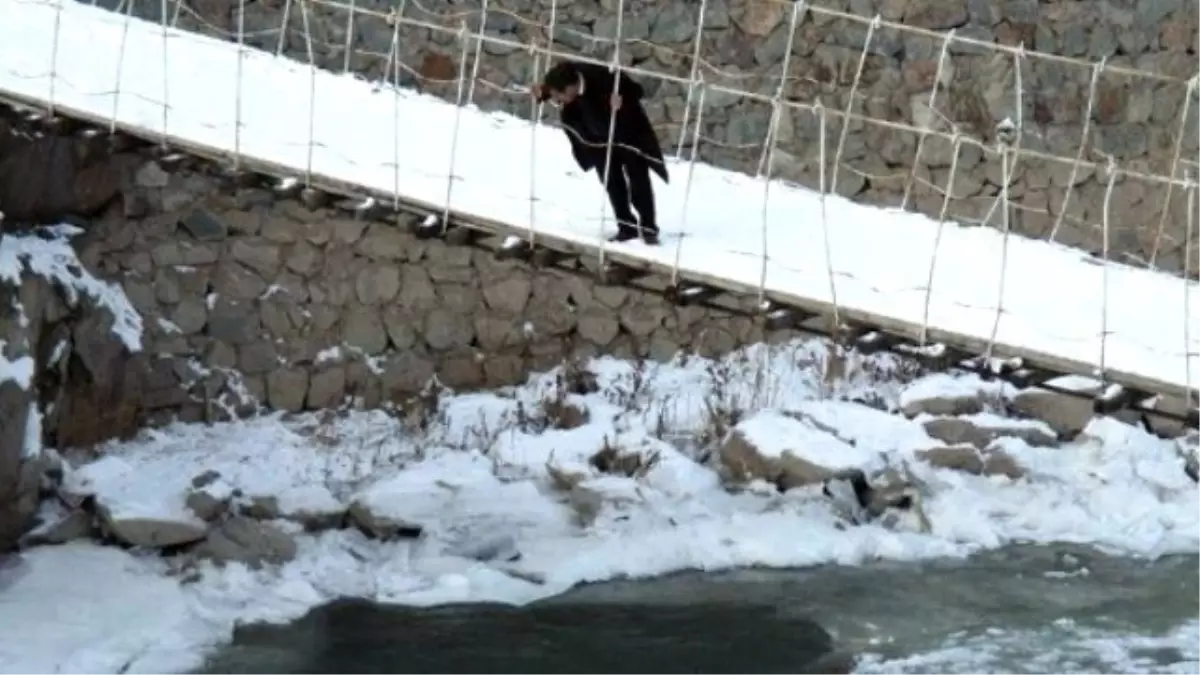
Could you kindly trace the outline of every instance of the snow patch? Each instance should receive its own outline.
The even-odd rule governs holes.
[[[73,306],[78,302],[80,293],[87,296],[114,316],[112,331],[130,351],[140,351],[142,347],[143,320],[118,285],[97,279],[85,269],[69,242],[69,238],[82,232],[78,227],[61,225],[38,230],[51,238],[36,235],[6,235],[0,239],[0,280],[19,285],[25,269],[50,281],[61,289],[68,304]]]

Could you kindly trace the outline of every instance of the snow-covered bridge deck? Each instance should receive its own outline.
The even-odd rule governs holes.
[[[456,224],[500,235],[535,236],[540,246],[676,275],[679,280],[766,298],[779,305],[838,317],[844,321],[975,353],[1020,358],[1027,364],[1058,373],[1097,375],[1142,391],[1182,395],[1200,382],[1200,328],[1187,325],[1200,314],[1198,285],[1173,276],[1102,261],[1061,246],[1003,234],[993,229],[940,224],[920,215],[873,208],[784,183],[766,181],[700,164],[672,163],[673,183],[658,188],[664,246],[603,244],[601,225],[613,223],[596,178],[576,170],[561,131],[515,118],[449,105],[439,99],[326,72],[263,52],[63,0],[0,0],[0,97],[133,135],[209,159],[236,160],[245,169],[278,177],[295,177],[329,192],[374,197],[384,204],[449,216]]]

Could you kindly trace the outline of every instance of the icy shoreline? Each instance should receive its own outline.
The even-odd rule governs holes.
[[[1094,419],[1077,439],[1060,444],[1040,423],[1008,420],[994,411],[1012,392],[971,377],[937,375],[906,385],[891,357],[853,358],[834,382],[823,377],[826,349],[815,341],[751,349],[723,360],[640,366],[603,359],[589,365],[589,387],[568,386],[553,373],[509,391],[453,396],[403,417],[378,411],[266,417],[211,426],[181,425],[146,432],[132,442],[108,445],[97,460],[65,470],[64,491],[92,497],[111,524],[161,519],[205,533],[262,508],[254,521],[295,543],[276,563],[215,565],[219,550],[206,539],[210,555],[137,553],[82,542],[32,548],[0,572],[4,593],[0,620],[17,628],[0,641],[0,670],[183,671],[197,667],[205,652],[228,640],[236,622],[292,620],[313,607],[345,595],[418,606],[463,601],[528,602],[560,593],[580,582],[648,577],[685,569],[714,570],[745,566],[784,567],[959,556],[1016,542],[1082,542],[1114,554],[1148,557],[1200,549],[1200,501],[1173,443],[1112,419]],[[923,525],[903,520],[852,521],[803,472],[847,465],[906,474],[919,488]],[[750,476],[733,483],[722,440],[734,434],[750,439],[775,483]],[[979,465],[937,465],[928,451],[950,447],[930,433],[965,421],[984,436],[958,446]],[[312,523],[356,504],[369,510],[389,540],[373,539],[358,528],[322,529]],[[636,466],[601,471],[594,458],[605,447],[638,457]],[[199,489],[224,506],[208,525],[188,496]],[[914,409],[913,401],[938,398],[968,409]],[[1008,471],[988,472],[984,460],[1003,455]],[[415,526],[420,538],[405,538],[400,525]]]

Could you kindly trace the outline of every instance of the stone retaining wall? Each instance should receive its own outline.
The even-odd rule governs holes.
[[[144,214],[131,218],[118,208],[96,223],[86,237],[80,258],[99,275],[118,281],[146,322],[146,352],[154,357],[146,405],[188,419],[222,416],[259,402],[279,410],[321,409],[355,396],[368,406],[407,400],[433,379],[454,389],[510,385],[573,358],[600,354],[669,358],[681,349],[712,355],[764,339],[762,328],[750,319],[715,310],[674,306],[655,293],[598,285],[588,275],[563,268],[536,269],[517,262],[499,261],[488,251],[413,238],[403,217],[399,223],[365,222],[330,210],[310,211],[297,201],[277,201],[268,190],[221,191],[215,181],[193,174],[170,175],[151,162],[137,171],[136,197],[126,203]]]
[[[956,43],[932,109],[928,106],[943,40],[883,26],[874,31],[852,109],[868,117],[949,131],[992,143],[995,125],[1006,117],[1023,120],[1023,146],[1073,159],[1081,143],[1094,60],[1177,78],[1169,82],[1108,72],[1099,76],[1085,158],[1103,165],[1109,155],[1125,167],[1162,175],[1171,172],[1188,78],[1197,73],[1197,4],[1188,0],[820,0],[811,4],[912,26],[1063,55],[1081,62],[1021,59],[1021,108],[1018,112],[1013,55]],[[700,72],[706,81],[774,95],[788,42],[790,4],[771,0],[709,0],[703,23]],[[481,24],[480,0],[361,0],[353,4],[377,15],[357,14],[348,32],[348,11],[324,2],[309,7],[317,63],[335,71],[346,66],[375,80],[386,73],[393,32],[381,14],[402,7],[406,16],[455,30],[464,23],[473,31]],[[1070,198],[1071,165],[1023,159],[1012,174],[1013,229],[1029,237],[1048,238],[1061,212],[1064,218],[1055,240],[1098,254],[1106,177],[1088,169],[1077,174]],[[1116,183],[1112,200],[1110,245],[1114,259],[1181,272],[1184,258],[1186,200],[1180,191],[1129,177]],[[784,97],[845,110],[867,33],[863,24],[810,12],[798,25]],[[557,4],[556,49],[608,59],[616,26],[616,0],[490,0],[485,33],[525,42],[546,42],[552,2]],[[835,190],[868,203],[899,205],[913,169],[918,134],[855,121],[848,130]],[[688,78],[700,3],[690,0],[633,0],[624,7],[622,62],[655,72]],[[722,166],[753,172],[761,159],[771,106],[724,93],[709,93],[703,118],[699,156]],[[402,81],[454,101],[461,48],[452,32],[401,26]],[[472,100],[485,108],[530,115],[529,97],[521,91],[537,77],[531,53],[507,46],[483,44]],[[974,147],[962,148],[948,216],[966,222],[1002,222],[994,203],[1002,181],[998,159]],[[811,187],[818,187],[818,121],[812,113],[797,112],[782,119],[774,173]],[[249,43],[274,51],[280,44],[279,27],[287,11],[290,30],[281,44],[286,54],[306,61],[305,12],[280,0],[248,0],[244,18]],[[934,137],[923,152],[909,206],[936,217],[943,205],[939,189],[947,185],[953,149],[950,141]],[[653,95],[648,107],[668,154],[675,152],[688,99],[685,85],[643,78]],[[233,0],[183,0],[178,25],[226,37],[237,24]],[[1197,103],[1192,102],[1182,144],[1183,158],[1197,159]],[[828,156],[832,159],[841,127],[834,121],[828,126]],[[138,12],[157,20],[160,3],[140,0]],[[1192,245],[1192,273],[1200,268]],[[475,45],[468,45],[472,68]]]

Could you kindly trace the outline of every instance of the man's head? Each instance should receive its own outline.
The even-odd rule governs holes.
[[[579,71],[573,63],[566,61],[557,63],[545,75],[542,82],[542,100],[551,99],[557,104],[564,105],[573,101],[579,94],[581,78]]]

